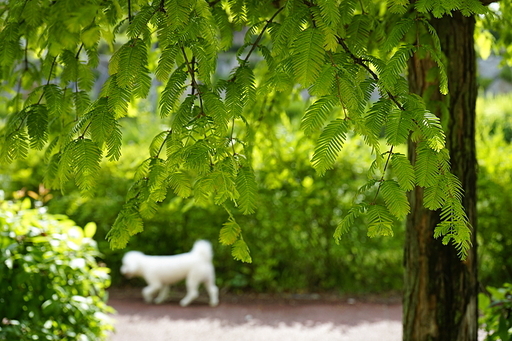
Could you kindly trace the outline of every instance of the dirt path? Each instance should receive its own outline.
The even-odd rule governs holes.
[[[131,291],[123,293],[111,293],[109,304],[117,310],[115,318],[116,333],[112,336],[111,341],[192,341],[199,340],[215,341],[219,340],[228,341],[307,341],[311,340],[356,341],[362,340],[397,341],[401,340],[401,305],[397,303],[365,303],[351,300],[347,301],[328,299],[316,296],[280,298],[257,298],[230,296],[226,297],[221,296],[221,304],[213,309],[207,305],[207,298],[202,296],[189,307],[183,308],[178,305],[179,297],[171,297],[170,301],[160,305],[145,305],[139,293]]]

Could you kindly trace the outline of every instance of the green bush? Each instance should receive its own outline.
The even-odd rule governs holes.
[[[505,283],[502,288],[486,287],[489,294],[479,293],[479,307],[481,312],[480,323],[481,327],[486,331],[486,336],[485,341],[496,341],[494,340],[508,341],[512,341],[512,284]]]
[[[106,289],[110,280],[107,268],[98,266],[95,257],[99,255],[96,244],[92,237],[95,231],[95,224],[89,224],[83,230],[65,216],[47,214],[44,208],[30,209],[31,203],[28,198],[23,201],[14,203],[0,200],[0,284],[0,340],[105,340],[113,328],[108,314],[114,310],[106,304]]]
[[[478,214],[478,232],[479,274],[480,280],[484,286],[499,286],[503,283],[509,281],[512,273],[512,259],[509,254],[512,247],[512,227],[510,223],[512,218],[512,159],[511,129],[512,125],[512,96],[506,95],[486,98],[480,98],[478,102],[477,143],[479,169],[478,180],[478,200],[477,204]]]

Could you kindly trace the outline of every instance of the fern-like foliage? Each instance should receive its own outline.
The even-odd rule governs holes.
[[[389,212],[388,208],[384,206],[375,204],[377,205],[369,205],[367,214],[369,221],[368,231],[367,233],[369,237],[382,236],[392,236],[393,232],[392,228],[394,223],[394,219],[393,215]]]
[[[234,259],[242,261],[248,263],[252,262],[249,249],[242,237],[241,228],[230,213],[230,217],[228,221],[224,224],[220,231],[219,238],[220,243],[224,245],[232,245],[232,255]]]
[[[320,73],[324,59],[325,52],[322,46],[322,36],[317,29],[309,28],[298,34],[293,46],[293,62],[294,72],[297,78],[297,81],[305,87],[310,86],[316,79]]]
[[[70,149],[66,152],[75,154],[72,157],[73,163],[72,168],[74,173],[77,186],[85,193],[90,193],[94,187],[100,170],[101,150],[98,145],[91,140],[85,139],[79,139],[74,142],[74,147]]]
[[[411,115],[403,110],[396,109],[391,111],[388,116],[386,134],[386,140],[389,145],[395,145],[406,144],[408,140],[409,134],[412,128],[412,123],[413,123]]]
[[[43,105],[34,105],[26,108],[26,112],[27,118],[26,117],[28,136],[29,134],[31,148],[40,150],[46,145],[48,138],[48,120],[49,120],[47,107]]]
[[[395,90],[395,86],[402,75],[407,66],[407,62],[412,56],[416,49],[416,47],[409,45],[404,45],[399,48],[393,55],[388,62],[382,73],[382,77],[381,80],[385,89],[389,91],[394,92]]]
[[[232,255],[234,259],[239,260],[243,262],[250,263],[252,263],[252,258],[251,258],[249,249],[247,245],[243,239],[238,239],[232,246]]]
[[[257,185],[253,170],[246,167],[240,167],[237,174],[236,179],[236,187],[239,194],[238,203],[239,207],[243,214],[250,214],[254,213],[257,206]]]
[[[403,190],[408,191],[412,190],[414,187],[416,182],[416,178],[414,168],[408,159],[405,155],[398,153],[394,153],[391,159],[391,164],[393,171],[397,178],[397,181],[399,185]]]
[[[318,173],[322,175],[329,169],[333,167],[340,151],[343,146],[349,127],[348,123],[342,119],[337,119],[328,124],[323,131],[318,140],[316,148],[311,161]]]
[[[381,185],[381,192],[387,208],[392,215],[400,219],[404,219],[409,212],[410,208],[409,203],[406,196],[406,192],[403,188],[399,186],[398,182],[391,180],[385,180]]]
[[[425,143],[420,143],[417,148],[417,158],[416,163],[414,167],[416,176],[417,184],[423,187],[429,187],[433,185],[436,181],[439,174],[438,161],[438,153],[430,148],[426,147]]]
[[[143,231],[143,220],[133,200],[127,202],[123,207],[121,211],[107,235],[107,239],[110,243],[110,246],[114,249],[121,249],[126,247],[130,237]]]
[[[305,134],[310,135],[314,131],[320,129],[324,124],[332,110],[335,105],[337,104],[338,100],[335,96],[327,95],[316,100],[313,104],[309,106],[304,115],[301,122],[301,129],[304,130]]]
[[[467,224],[460,202],[462,197],[460,185],[450,172],[444,133],[439,119],[427,110],[422,98],[410,94],[404,75],[410,57],[427,55],[436,63],[441,93],[448,92],[446,64],[439,37],[427,18],[448,15],[457,9],[465,15],[485,13],[481,1],[388,1],[385,11],[382,3],[350,0],[287,1],[283,2],[234,0],[206,1],[170,0],[151,2],[145,0],[117,3],[96,1],[78,2],[68,7],[57,2],[13,1],[4,6],[0,20],[0,86],[8,118],[0,122],[0,158],[3,163],[26,157],[31,149],[44,149],[48,164],[44,182],[52,188],[62,188],[71,180],[85,193],[92,193],[102,159],[118,160],[122,153],[122,119],[129,114],[136,115],[138,100],[150,104],[156,97],[163,128],[150,143],[147,157],[139,166],[123,207],[108,236],[113,247],[125,247],[129,237],[141,231],[143,219],[153,216],[170,191],[181,197],[193,196],[197,204],[235,205],[245,215],[257,209],[257,183],[252,155],[255,129],[272,124],[276,116],[288,111],[290,97],[301,96],[310,101],[301,122],[301,129],[310,137],[320,132],[311,161],[318,174],[323,175],[334,166],[346,140],[354,134],[362,136],[374,153],[374,161],[369,167],[367,184],[358,192],[358,198],[374,197],[368,202],[358,200],[336,229],[336,240],[360,218],[369,220],[369,236],[392,235],[392,223],[410,211],[404,194],[417,185],[424,188],[426,207],[441,210],[443,220],[435,234],[453,242],[463,256],[469,246]],[[251,261],[247,245],[233,215],[226,209],[231,217],[221,230],[221,242],[232,247],[232,256],[243,261]],[[243,29],[247,32],[229,70],[216,70],[220,52],[234,47],[235,32]],[[113,51],[108,67],[108,76],[97,97],[95,83],[104,46]],[[417,144],[414,168],[405,156],[396,152],[395,146],[405,144],[409,138]],[[387,144],[383,153],[382,138]]]
[[[410,17],[403,17],[393,26],[391,31],[388,36],[383,46],[384,50],[390,51],[400,44],[405,35],[409,32],[415,23],[414,19]]]
[[[231,245],[237,241],[241,232],[241,228],[240,227],[234,219],[230,218],[227,222],[223,224],[223,226],[220,230],[219,236],[219,240],[222,244],[227,245]]]
[[[184,85],[187,75],[185,71],[181,68],[177,68],[172,74],[167,82],[166,86],[164,90],[161,95],[160,102],[160,115],[164,117],[175,111],[180,97],[184,92],[186,88]]]
[[[364,204],[354,205],[343,218],[338,225],[333,236],[337,244],[341,238],[343,234],[347,233],[353,226],[357,218],[362,215],[366,213],[367,205]]]

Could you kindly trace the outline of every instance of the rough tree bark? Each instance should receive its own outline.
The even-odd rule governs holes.
[[[444,96],[439,93],[437,83],[432,81],[431,73],[435,66],[430,58],[421,59],[416,55],[409,63],[409,82],[411,91],[424,97],[431,111],[440,117],[447,134],[447,146],[450,150],[452,171],[461,180],[464,191],[463,204],[472,227],[472,247],[466,261],[461,261],[453,245],[442,245],[441,241],[433,238],[434,228],[439,220],[439,212],[426,210],[423,206],[423,192],[421,188],[417,188],[410,194],[411,212],[407,220],[404,262],[405,266],[405,287],[404,292],[403,341],[477,341],[477,279],[476,256],[476,169],[477,165],[475,142],[475,106],[477,94],[476,75],[476,60],[474,46],[474,35],[475,19],[454,12],[454,16],[431,20],[432,24],[436,29],[441,40],[442,48],[446,56],[449,87],[449,95]],[[415,162],[414,144],[409,144],[409,158]]]

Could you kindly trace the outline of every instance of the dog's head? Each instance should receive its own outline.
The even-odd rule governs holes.
[[[140,260],[144,255],[142,252],[136,251],[129,251],[123,256],[121,269],[120,270],[122,274],[128,278],[132,278],[132,277],[141,275]]]

